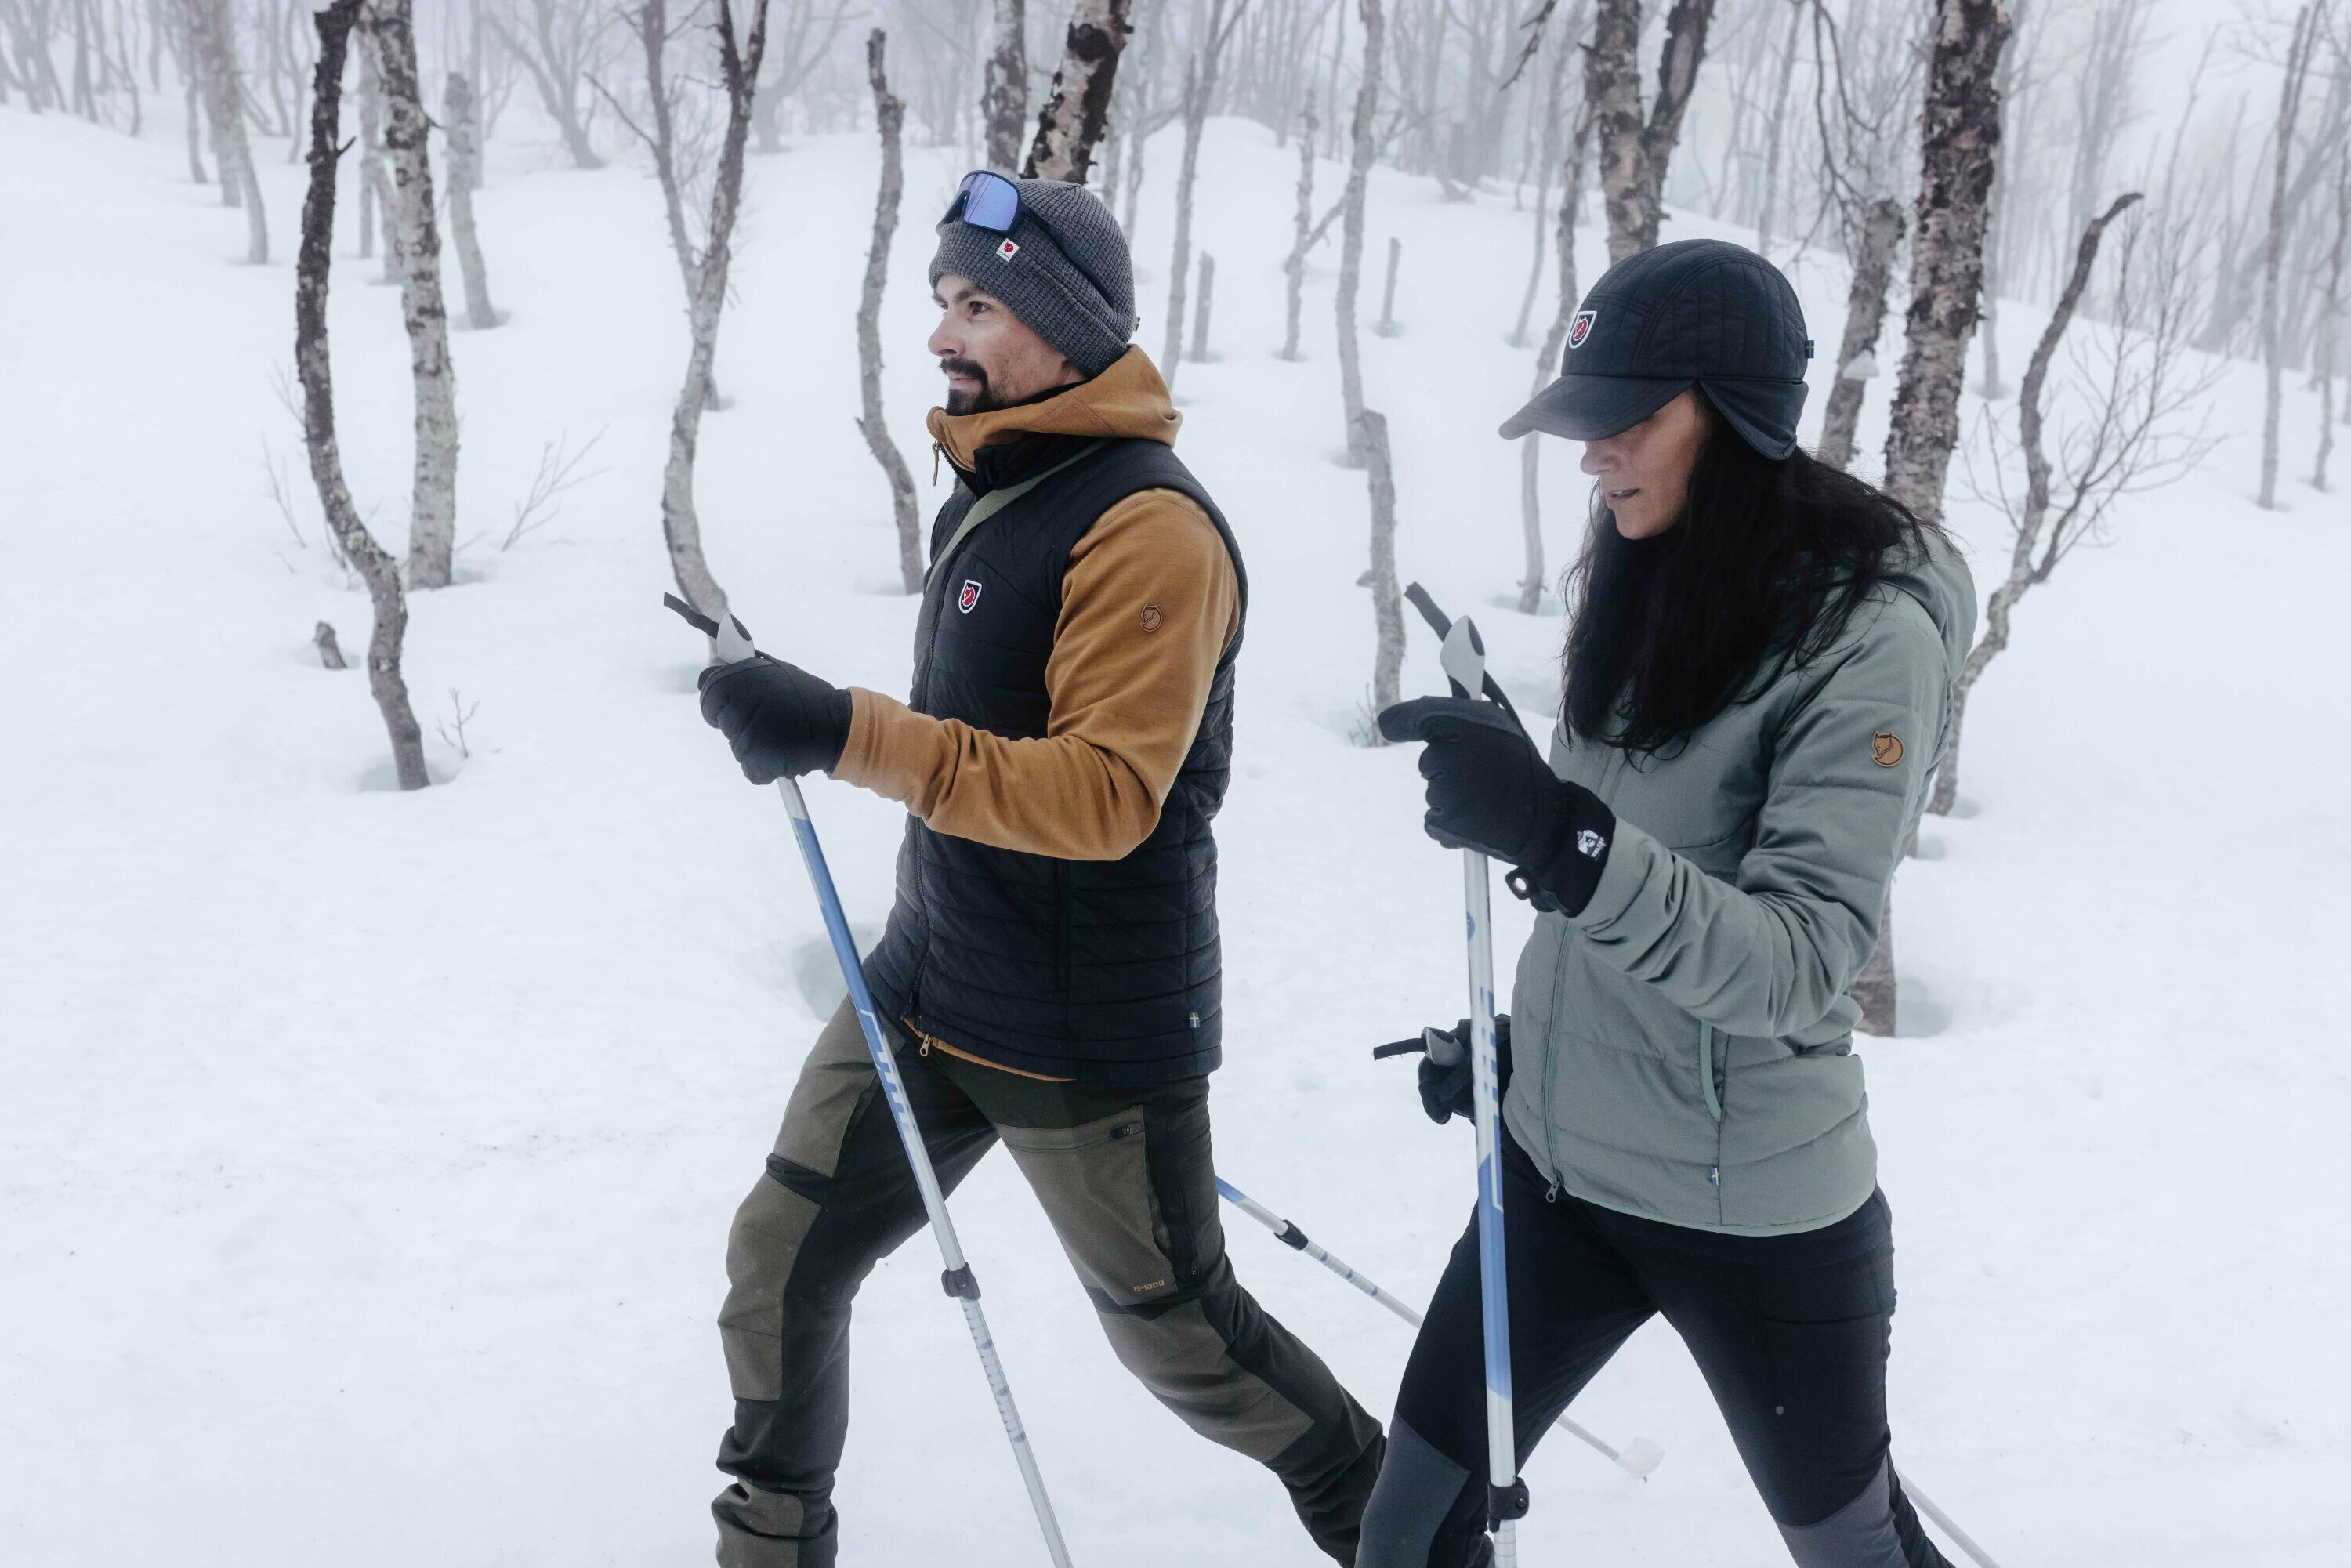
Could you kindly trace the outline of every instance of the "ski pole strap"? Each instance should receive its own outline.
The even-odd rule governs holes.
[[[1081,461],[1106,444],[1106,439],[1095,439],[1054,465],[1015,485],[991,490],[975,501],[944,547],[934,558],[929,571],[934,571],[951,557],[965,539],[990,517],[1052,476]]]
[[[1405,597],[1416,609],[1442,642],[1450,632],[1453,622],[1439,608],[1423,586],[1416,581],[1405,587]],[[1523,729],[1524,724],[1510,700],[1489,671],[1482,676],[1483,694],[1503,709]]]

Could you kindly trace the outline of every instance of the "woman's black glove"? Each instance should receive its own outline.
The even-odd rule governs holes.
[[[1515,720],[1491,702],[1428,696],[1395,705],[1377,716],[1381,733],[1390,742],[1417,740],[1426,744],[1417,766],[1426,783],[1426,831],[1443,846],[1477,850],[1517,868],[1531,886],[1549,897],[1534,901],[1573,915],[1583,910],[1599,881],[1616,827],[1613,812],[1591,791],[1556,777]]]
[[[767,785],[778,778],[832,768],[840,760],[852,725],[852,705],[849,693],[788,664],[763,653],[737,663],[706,668],[699,677],[702,716],[726,735],[747,778],[755,784]]]
[[[1463,1018],[1451,1031],[1431,1030],[1417,1038],[1375,1048],[1374,1058],[1421,1051],[1427,1052],[1418,1068],[1418,1089],[1424,1107],[1432,1121],[1441,1125],[1456,1115],[1474,1121],[1474,1077],[1470,1056],[1472,1028],[1470,1020]],[[1498,1070],[1498,1096],[1508,1089],[1512,1069],[1510,1015],[1498,1013],[1495,1021]],[[1451,1059],[1441,1064],[1437,1058],[1440,1052]],[[1432,1051],[1432,1034],[1441,1042]]]

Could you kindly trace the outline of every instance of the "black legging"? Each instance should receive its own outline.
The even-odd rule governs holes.
[[[1558,1193],[1552,1197],[1527,1155],[1505,1134],[1502,1159],[1516,1431],[1520,1463],[1591,1377],[1653,1312],[1662,1312],[1687,1344],[1721,1408],[1744,1462],[1796,1562],[1804,1568],[1948,1568],[1925,1535],[1889,1465],[1885,1375],[1895,1297],[1889,1208],[1878,1193],[1849,1218],[1815,1231],[1761,1237],[1728,1236],[1635,1218]],[[1454,1249],[1404,1375],[1385,1465],[1365,1517],[1358,1568],[1458,1568],[1482,1561],[1487,1468],[1479,1251],[1474,1220]]]

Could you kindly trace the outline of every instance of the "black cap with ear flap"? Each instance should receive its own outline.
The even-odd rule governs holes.
[[[1688,240],[1656,247],[1617,262],[1593,287],[1571,321],[1560,377],[1500,427],[1507,439],[1536,430],[1585,442],[1603,439],[1639,423],[1690,386],[1698,386],[1740,438],[1769,459],[1785,459],[1796,447],[1796,426],[1806,397],[1805,371],[1813,350],[1799,302],[1789,281],[1764,256],[1721,240]]]

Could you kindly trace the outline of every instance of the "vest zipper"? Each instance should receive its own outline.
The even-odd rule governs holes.
[[[1055,860],[1054,864],[1054,914],[1053,920],[1055,974],[1055,987],[1066,996],[1071,986],[1071,962],[1068,925],[1068,877],[1066,862]]]

